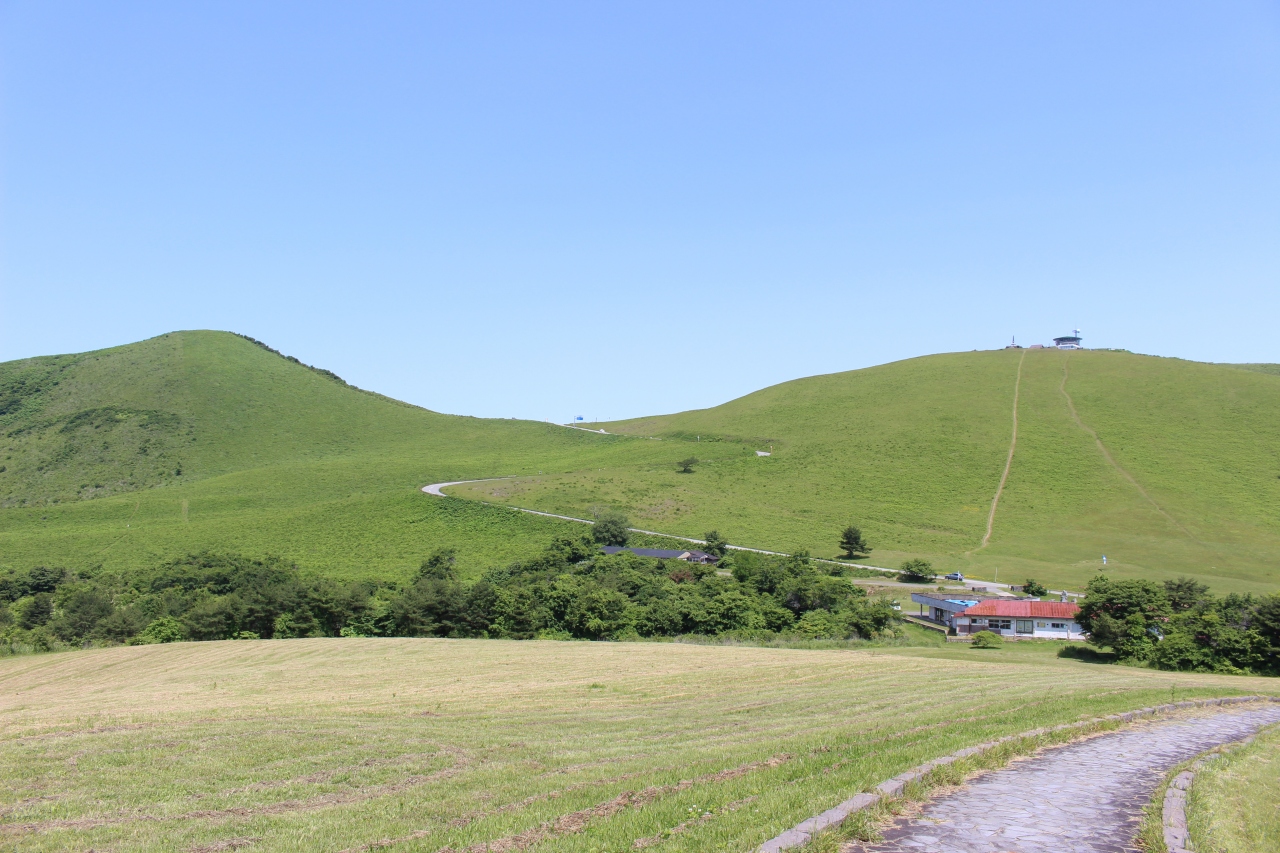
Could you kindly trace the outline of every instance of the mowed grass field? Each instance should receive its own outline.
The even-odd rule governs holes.
[[[1273,727],[1247,746],[1226,752],[1225,756],[1208,764],[1198,773],[1189,798],[1188,816],[1192,840],[1200,853],[1253,853],[1257,851],[1280,850],[1280,728]]]
[[[604,851],[642,848],[667,851],[748,850],[790,825],[915,764],[997,736],[1181,698],[1274,690],[1272,681],[1097,666],[1054,658],[1052,646],[1003,651],[951,650],[823,651],[653,644],[351,639],[198,643],[116,648],[0,660],[0,847],[22,851],[103,850],[209,851],[474,850]]]
[[[738,545],[832,557],[843,526],[858,523],[876,548],[867,562],[891,567],[912,556],[929,558],[939,570],[1080,588],[1102,565],[1119,577],[1199,577],[1219,592],[1271,593],[1280,587],[1280,376],[1260,366],[1210,365],[1117,352],[1001,351],[939,355],[785,383],[709,409],[606,425],[610,436],[541,423],[444,415],[369,394],[228,332],[180,332],[114,349],[0,364],[0,569],[44,564],[129,570],[204,549],[283,556],[308,569],[341,578],[408,578],[426,555],[441,547],[456,547],[463,577],[539,552],[554,536],[582,534],[582,526],[508,511],[507,504],[581,517],[605,507],[622,509],[637,527],[693,538],[715,528]],[[987,546],[983,546],[987,517],[1009,453],[1015,384],[1018,388],[1018,441]],[[460,501],[441,501],[418,491],[426,483],[496,477],[507,479],[453,488]],[[678,460],[700,458],[693,474],[676,473]]]
[[[783,550],[805,548],[820,556],[836,556],[838,533],[847,523],[858,523],[876,548],[867,562],[891,567],[907,557],[929,557],[940,570],[1018,581],[1030,575],[1053,586],[1082,587],[1108,557],[1107,571],[1118,577],[1170,578],[1195,574],[1220,591],[1267,593],[1280,588],[1280,376],[1254,370],[1113,352],[985,351],[932,356],[862,370],[787,382],[711,409],[604,425],[608,430],[671,446],[669,460],[693,455],[703,460],[692,475],[641,460],[595,470],[460,487],[451,493],[574,515],[593,505],[622,506],[640,526],[693,537],[713,527],[738,543]],[[988,545],[982,546],[989,513],[1010,448],[1015,383],[1019,387],[1017,444]]]

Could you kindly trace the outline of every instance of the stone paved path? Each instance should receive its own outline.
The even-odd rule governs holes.
[[[845,852],[890,853],[1118,853],[1133,850],[1132,841],[1145,806],[1163,777],[1176,764],[1213,747],[1244,738],[1265,725],[1280,722],[1280,704],[1137,725],[1055,749],[983,775],[959,789],[930,801],[918,815],[901,821],[885,832],[883,842],[845,845]]]

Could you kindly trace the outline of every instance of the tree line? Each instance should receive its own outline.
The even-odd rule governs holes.
[[[1077,621],[1088,634],[1090,644],[1111,650],[1123,661],[1146,662],[1160,669],[1280,675],[1280,595],[1257,596],[1232,593],[1221,597],[1214,596],[1206,585],[1186,577],[1159,583],[1147,580],[1117,580],[1101,574],[1089,582]]]
[[[285,560],[212,552],[187,555],[142,572],[121,573],[41,567],[0,575],[0,648],[42,650],[77,645],[235,639],[354,636],[617,640],[688,635],[724,636],[755,640],[784,636],[818,639],[869,639],[896,636],[900,619],[890,603],[819,567],[803,553],[783,558],[742,552],[722,559],[718,567],[640,557],[626,551],[606,556],[592,539],[559,539],[534,558],[489,570],[471,583],[456,576],[453,551],[441,550],[424,560],[412,579],[344,582],[307,573]]]

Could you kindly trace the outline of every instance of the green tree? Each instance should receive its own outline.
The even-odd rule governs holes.
[[[176,619],[170,616],[164,616],[151,622],[138,636],[137,640],[138,644],[167,643],[181,641],[186,637],[183,625]]]
[[[914,583],[930,583],[937,578],[930,561],[917,558],[902,562],[900,569],[900,576],[903,581]]]
[[[850,525],[842,532],[840,540],[840,547],[844,552],[844,557],[851,559],[857,557],[865,556],[870,553],[872,549],[857,526]]]
[[[1263,639],[1263,668],[1270,673],[1280,675],[1280,594],[1273,594],[1260,599],[1251,617],[1252,626]]]
[[[679,467],[678,472],[687,474],[694,472],[693,467],[701,461],[694,457],[688,457],[678,463]]]
[[[310,610],[305,605],[294,610],[281,613],[274,618],[273,623],[272,638],[277,639],[303,638],[321,636],[319,626]]]
[[[230,638],[235,634],[243,618],[243,608],[237,596],[206,596],[199,601],[184,614],[182,619],[185,629],[185,634],[194,640],[218,640]]]
[[[457,553],[455,548],[449,547],[437,550],[422,563],[417,575],[417,579],[455,580],[456,576],[455,566]]]
[[[900,617],[886,598],[880,597],[873,600],[866,597],[864,591],[862,596],[848,609],[841,612],[842,617],[856,635],[864,639],[873,639],[890,631],[893,625],[899,621]]]
[[[658,599],[641,608],[636,614],[635,627],[642,636],[671,636],[681,633],[683,626],[683,622],[680,612],[669,599]]]
[[[45,625],[50,619],[53,613],[53,596],[47,592],[40,592],[33,596],[22,609],[19,616],[19,627],[29,630],[36,627]]]
[[[1187,577],[1180,577],[1175,580],[1166,580],[1163,585],[1171,607],[1174,612],[1181,612],[1190,610],[1196,605],[1211,598],[1208,586]]]
[[[142,631],[147,623],[146,618],[138,608],[130,606],[116,609],[97,624],[94,632],[95,636],[114,642],[125,642]]]
[[[1048,589],[1042,584],[1031,578],[1027,578],[1022,587],[1023,592],[1028,596],[1038,598],[1048,595]]]
[[[25,580],[25,594],[52,593],[63,582],[66,576],[66,570],[58,567],[50,567],[38,566],[30,569]]]
[[[592,538],[598,544],[608,546],[625,546],[629,540],[629,520],[622,514],[615,511],[609,511],[603,513],[597,518],[592,530]]]
[[[50,627],[54,634],[64,641],[71,642],[89,637],[93,634],[99,623],[111,615],[115,609],[109,596],[101,590],[91,585],[74,589],[62,599],[61,615],[51,623]]]
[[[1099,647],[1110,647],[1122,659],[1148,660],[1172,612],[1164,586],[1148,580],[1115,580],[1099,574],[1088,583],[1077,621],[1089,635],[1089,643]]]
[[[1232,622],[1218,606],[1203,603],[1191,610],[1176,614],[1166,627],[1163,639],[1155,645],[1151,655],[1151,662],[1161,669],[1237,673],[1256,671],[1265,661],[1267,642],[1258,631]]]
[[[705,552],[719,558],[723,557],[727,553],[729,542],[719,534],[715,529],[704,534],[705,543],[704,548]]]

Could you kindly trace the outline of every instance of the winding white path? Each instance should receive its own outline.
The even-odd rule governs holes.
[[[447,487],[475,483],[514,479],[514,476],[508,476],[471,480],[443,482],[426,485],[420,490],[429,495],[443,497],[452,497],[441,490]],[[495,504],[485,501],[479,501],[484,504],[501,506],[514,511],[550,518],[586,524],[595,524],[593,520],[557,514],[510,505]],[[831,565],[848,566],[893,574],[900,574],[902,570],[864,564],[814,558],[810,558],[815,562]],[[701,539],[678,536],[662,532],[636,528],[627,528],[630,532],[663,537],[668,539],[700,545],[705,545],[706,541]],[[787,553],[736,545],[727,545],[728,549],[774,556],[791,556]],[[994,586],[1008,589],[1011,585],[985,581],[980,582],[989,587]],[[1050,594],[1062,594],[1066,591],[1050,590]]]
[[[432,484],[423,487],[421,491],[428,494],[443,497],[447,496],[440,490],[446,487],[471,483],[497,481],[497,480],[510,479],[509,477],[500,477],[498,478],[488,478],[476,480],[444,482]]]

